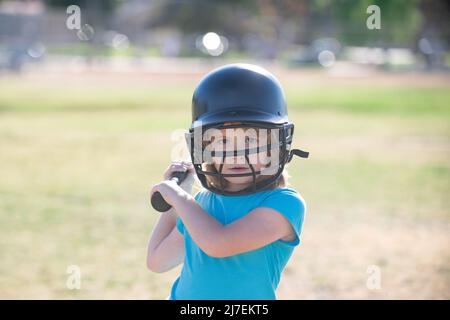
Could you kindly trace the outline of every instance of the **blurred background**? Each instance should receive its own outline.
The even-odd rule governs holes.
[[[208,71],[227,63],[244,62],[259,64],[277,76],[285,89],[291,119],[296,125],[294,145],[310,152],[310,158],[289,163],[290,184],[302,194],[308,206],[301,242],[285,269],[277,294],[280,299],[450,299],[450,198],[450,4],[443,0],[306,0],[176,1],[172,0],[0,1],[0,298],[37,299],[164,299],[182,267],[160,274],[149,272],[145,264],[147,241],[158,216],[149,203],[149,188],[162,179],[163,171],[171,161],[173,148],[179,142],[173,132],[189,128],[191,95],[197,83]],[[73,288],[74,270],[78,270],[80,288]]]

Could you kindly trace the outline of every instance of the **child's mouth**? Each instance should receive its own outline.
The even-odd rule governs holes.
[[[237,166],[230,168],[231,171],[235,171],[240,172],[249,170],[248,169],[248,168],[244,166]]]

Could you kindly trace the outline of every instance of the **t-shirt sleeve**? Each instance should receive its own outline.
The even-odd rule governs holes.
[[[176,220],[176,226],[181,234],[184,235],[185,227],[183,222],[181,218],[178,216]],[[194,197],[195,200],[198,201],[201,194],[201,191],[200,191],[196,193]]]
[[[305,202],[301,196],[298,192],[292,189],[276,189],[262,202],[261,206],[271,208],[275,210],[284,216],[291,224],[296,235],[296,239],[292,241],[284,241],[280,239],[279,241],[287,245],[294,246],[298,245],[300,242],[300,236],[304,219],[306,208]]]

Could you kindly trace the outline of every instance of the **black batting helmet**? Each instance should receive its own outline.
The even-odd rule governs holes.
[[[189,149],[196,173],[204,188],[216,193],[227,195],[239,195],[255,193],[269,188],[282,174],[285,164],[291,161],[293,154],[307,159],[309,153],[298,149],[290,150],[295,125],[289,121],[284,93],[279,81],[268,71],[256,65],[244,64],[230,64],[212,71],[201,80],[194,92],[192,100],[192,124],[186,136]],[[208,150],[208,145],[204,140],[204,133],[211,129],[232,129],[235,128],[255,128],[267,130],[269,138],[266,145],[255,148],[246,148],[239,150],[226,151]],[[249,155],[264,152],[270,152],[276,150],[276,161],[271,161],[272,173],[264,179],[257,179],[262,171],[255,171],[249,160]],[[230,174],[221,173],[226,157],[244,156],[251,172]],[[244,176],[253,176],[253,184],[239,191],[227,191],[225,185],[225,177],[242,177]],[[223,160],[218,169],[214,170],[207,170],[207,164],[211,162],[211,157],[219,157]],[[216,183],[212,183],[206,176],[215,177]],[[209,157],[204,155],[209,151]]]

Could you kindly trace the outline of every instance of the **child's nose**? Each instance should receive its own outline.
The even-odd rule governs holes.
[[[245,164],[247,163],[245,157],[246,156],[238,156],[236,157],[235,158],[235,164]]]

